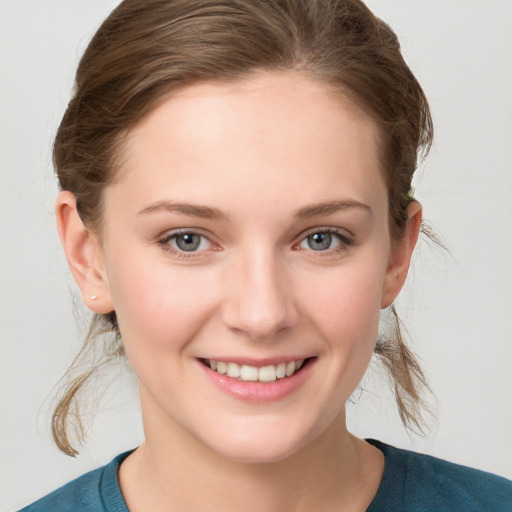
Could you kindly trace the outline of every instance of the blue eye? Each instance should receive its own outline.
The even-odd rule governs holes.
[[[335,249],[341,245],[347,245],[351,242],[345,237],[337,232],[326,230],[324,231],[319,231],[311,233],[302,240],[298,246],[302,249],[308,249],[319,252]]]
[[[191,232],[186,232],[182,233],[174,234],[161,241],[180,252],[195,252],[207,250],[211,248],[212,244],[205,236]]]

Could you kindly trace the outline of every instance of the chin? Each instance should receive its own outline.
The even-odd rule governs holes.
[[[272,421],[268,422],[255,421],[253,425],[245,429],[243,425],[230,429],[230,434],[226,436],[226,430],[211,432],[215,437],[203,441],[219,455],[234,462],[251,464],[264,463],[277,463],[294,455],[307,445],[315,437],[310,429],[298,429],[297,426],[278,424]]]
[[[248,443],[235,443],[228,447],[223,447],[217,452],[222,456],[234,462],[249,464],[255,464],[276,463],[286,459],[298,452],[300,448],[296,446],[292,446],[288,443],[283,443],[282,439],[277,442],[270,444],[262,443],[254,444]]]

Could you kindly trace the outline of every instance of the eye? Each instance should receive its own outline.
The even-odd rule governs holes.
[[[333,229],[317,230],[309,234],[298,244],[298,248],[303,249],[307,249],[319,252],[324,251],[335,250],[342,246],[348,246],[352,241],[346,236]]]
[[[208,238],[203,235],[193,232],[180,232],[169,235],[159,242],[169,250],[184,253],[188,253],[204,251],[210,249],[213,244]]]

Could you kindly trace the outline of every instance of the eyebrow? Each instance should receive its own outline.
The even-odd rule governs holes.
[[[214,219],[218,220],[226,218],[226,215],[217,209],[204,206],[185,203],[177,203],[167,200],[160,200],[142,209],[137,215],[141,215],[144,216],[154,212],[163,211],[167,211],[173,213],[180,213],[184,215],[209,219]]]
[[[373,213],[370,206],[355,200],[349,199],[337,200],[305,206],[297,211],[294,217],[301,219],[308,219],[320,215],[329,215],[337,212],[343,210],[356,208],[361,209],[367,212],[371,215]]]
[[[227,216],[220,209],[186,203],[178,203],[168,200],[160,200],[140,210],[137,215],[145,216],[154,212],[165,211],[173,213],[178,213],[189,216],[215,220],[226,220]],[[357,208],[372,214],[370,206],[355,200],[346,199],[344,200],[337,200],[309,205],[304,206],[295,213],[294,217],[298,219],[307,219],[321,215],[329,215],[342,210]]]

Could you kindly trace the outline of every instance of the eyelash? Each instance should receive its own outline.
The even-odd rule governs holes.
[[[308,231],[302,235],[300,241],[293,246],[300,250],[300,245],[307,240],[310,236],[318,234],[331,234],[336,236],[340,242],[335,248],[315,251],[314,249],[305,249],[317,256],[332,256],[344,251],[350,246],[354,244],[355,240],[353,236],[349,236],[347,233],[336,228],[328,227],[317,227]]]
[[[309,251],[321,257],[340,253],[345,250],[350,246],[354,244],[355,239],[338,229],[329,227],[321,228],[316,227],[301,235],[299,242],[293,244],[293,249],[300,250],[300,245],[309,237],[316,234],[333,234],[339,239],[340,243],[335,248],[315,251],[314,249],[309,249]],[[210,244],[215,245],[209,236],[200,231],[192,229],[184,229],[175,231],[160,238],[157,242],[164,251],[183,259],[198,257],[203,251],[184,251],[174,247],[170,243],[172,240],[184,235],[198,236],[208,241]]]
[[[213,241],[206,235],[202,232],[197,230],[191,229],[181,229],[183,230],[178,230],[164,236],[157,241],[158,243],[164,251],[169,253],[174,256],[185,259],[190,258],[198,257],[200,253],[205,251],[183,251],[178,248],[173,247],[170,243],[172,240],[184,235],[198,236],[208,241],[210,244],[215,245]]]

